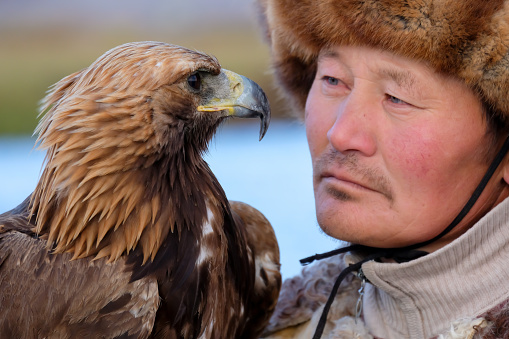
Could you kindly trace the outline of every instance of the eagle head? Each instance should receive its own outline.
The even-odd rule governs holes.
[[[176,226],[181,228],[175,205],[181,208],[193,194],[183,177],[193,180],[192,173],[211,173],[201,157],[219,124],[229,117],[261,117],[260,140],[265,133],[271,118],[267,98],[259,86],[247,78],[222,68],[215,58],[186,48],[158,42],[139,42],[121,45],[107,52],[88,67],[66,77],[53,86],[41,104],[41,112],[44,116],[37,127],[39,147],[47,151],[43,173],[31,198],[31,212],[36,221],[35,231],[47,239],[56,252],[73,252],[75,258],[93,255],[99,257],[108,256],[112,261],[141,244],[145,258],[154,257],[166,234]],[[177,189],[180,193],[180,198],[172,195]],[[213,187],[209,190],[221,190]]]
[[[52,139],[60,136],[55,130],[67,130],[69,136],[78,135],[89,140],[88,150],[116,145],[123,150],[138,151],[137,146],[149,147],[153,153],[177,151],[187,139],[195,141],[203,148],[211,137],[218,124],[227,117],[261,117],[260,140],[266,132],[271,117],[267,97],[256,83],[245,77],[222,68],[214,57],[178,46],[157,42],[140,42],[121,45],[107,52],[86,69],[68,76],[55,85],[50,93],[43,101],[41,112],[46,114],[37,128],[42,146],[48,149]],[[148,153],[143,151],[143,156],[147,157]]]

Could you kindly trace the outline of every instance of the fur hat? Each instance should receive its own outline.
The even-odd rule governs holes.
[[[276,76],[284,91],[300,114],[304,111],[305,102],[315,74],[317,55],[322,48],[341,44],[373,46],[406,57],[426,62],[439,72],[455,76],[462,80],[479,95],[481,100],[500,112],[502,120],[509,121],[509,1],[499,0],[259,0],[262,25],[266,36],[271,46],[273,64]]]

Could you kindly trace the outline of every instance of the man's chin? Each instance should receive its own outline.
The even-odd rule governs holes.
[[[317,218],[318,224],[322,231],[327,235],[335,239],[343,241],[352,242],[353,238],[353,234],[350,233],[355,227],[347,226],[345,223],[346,220],[341,218],[338,214],[330,215],[333,214],[329,211],[317,210]],[[338,221],[338,217],[340,218]]]
[[[349,244],[356,244],[369,246],[376,247],[369,242],[355,234],[350,231],[349,233],[347,229],[332,226],[327,224],[323,224],[319,223],[321,230],[328,236],[336,240],[344,242],[345,246]]]
[[[330,198],[326,200],[323,200],[317,204],[317,217],[318,225],[325,234],[335,239],[350,243],[376,247],[384,247],[383,242],[377,240],[380,235],[373,231],[374,225],[368,225],[369,221],[361,217],[360,214],[370,213],[367,211],[360,211],[355,201],[348,200],[344,201],[339,201],[336,199]]]
[[[387,236],[387,232],[380,232],[374,233],[367,228],[363,229],[366,225],[360,225],[358,220],[350,220],[345,223],[345,222],[337,220],[327,220],[327,222],[321,221],[321,218],[317,216],[319,226],[324,233],[330,237],[343,242],[351,244],[356,244],[378,248],[398,248],[421,242],[418,240],[401,242],[401,239],[392,238]],[[372,224],[370,228],[374,227]]]

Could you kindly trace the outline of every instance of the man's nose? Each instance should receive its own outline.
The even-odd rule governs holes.
[[[370,156],[374,154],[376,150],[376,140],[375,135],[376,125],[376,104],[365,99],[365,96],[359,91],[353,91],[336,107],[336,118],[334,124],[328,131],[327,136],[330,143],[335,149],[341,152],[355,151],[360,152],[366,156]]]

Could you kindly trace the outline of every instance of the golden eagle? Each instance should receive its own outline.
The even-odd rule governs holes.
[[[256,338],[263,329],[274,308],[281,283],[279,268],[279,250],[272,227],[260,212],[245,204],[228,201],[222,188],[202,157],[218,125],[229,117],[261,117],[260,139],[269,125],[270,113],[266,96],[255,82],[220,67],[216,58],[177,46],[155,42],[127,43],[108,51],[87,68],[64,78],[54,86],[42,102],[41,114],[45,113],[37,128],[39,146],[47,151],[43,172],[33,193],[15,209],[0,215],[0,338]]]

